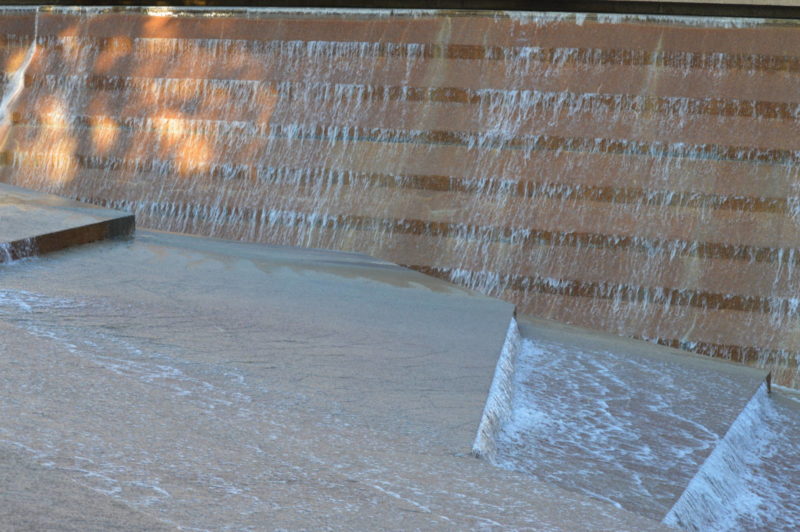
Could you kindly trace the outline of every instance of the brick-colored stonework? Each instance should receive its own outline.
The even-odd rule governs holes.
[[[800,213],[799,164],[800,30],[794,22],[676,18],[489,13],[256,11],[209,17],[206,12],[53,10],[35,14],[8,10],[0,18],[2,64],[11,77],[36,37],[36,51],[24,74],[24,88],[10,105],[0,180],[135,212],[140,226],[253,241],[360,251],[464,284],[516,303],[522,312],[769,367],[777,383],[800,386],[797,368]]]

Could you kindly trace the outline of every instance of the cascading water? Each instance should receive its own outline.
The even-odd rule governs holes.
[[[800,109],[796,91],[800,59],[785,54],[800,37],[793,22],[542,14],[482,14],[392,11],[234,10],[209,16],[202,10],[108,12],[102,9],[58,8],[30,15],[30,29],[7,36],[10,44],[32,34],[36,50],[21,76],[25,87],[13,98],[13,127],[2,151],[0,180],[135,212],[139,226],[261,242],[361,251],[513,301],[524,312],[771,368],[776,382],[797,386],[799,255],[798,193],[800,149],[795,131]],[[170,17],[171,34],[142,22],[154,15]]]
[[[512,317],[497,365],[473,448],[473,453],[477,456],[492,460],[496,454],[496,442],[499,432],[513,414],[514,402],[514,384],[513,380],[516,372],[516,366],[522,341],[516,320]]]
[[[0,263],[9,263],[13,261],[13,257],[11,251],[11,247],[9,243],[0,243]]]
[[[736,372],[725,373],[720,367],[696,365],[698,361],[661,352],[660,356],[650,356],[639,347],[601,340],[593,347],[581,347],[573,331],[550,335],[559,340],[521,336],[516,321],[512,321],[497,367],[473,452],[504,468],[521,471],[572,491],[578,491],[683,530],[721,532],[745,530],[795,530],[800,519],[800,509],[794,492],[800,477],[800,449],[796,444],[800,431],[800,408],[785,396],[769,397],[765,383],[750,397]],[[713,412],[708,406],[713,399]]]
[[[800,504],[797,500],[796,486],[800,480],[800,454],[795,439],[800,427],[796,409],[790,410],[769,399],[765,383],[748,404],[664,519],[666,524],[685,530],[718,532],[732,530],[795,530],[800,520]]]
[[[5,84],[0,102],[0,142],[5,143],[7,139],[8,129],[11,124],[11,112],[17,99],[24,88],[24,77],[36,51],[36,46],[38,31],[38,10],[34,15],[34,28],[32,40],[23,57],[20,63],[8,79]]]
[[[525,312],[771,368],[776,381],[798,387],[798,246],[800,242],[800,146],[798,139],[800,60],[785,51],[800,49],[800,32],[794,22],[546,14],[261,10],[214,12],[63,8],[23,10],[2,8],[0,16],[19,19],[5,30],[1,59],[12,74],[5,82],[0,117],[8,132],[0,156],[0,180],[136,212],[139,226],[261,242],[362,251],[513,301]],[[570,351],[556,342],[531,343],[512,321],[473,451],[496,463],[593,496],[687,529],[791,528],[800,518],[787,487],[797,484],[798,470],[771,466],[771,455],[793,456],[797,422],[759,392],[729,430],[704,416],[710,404],[730,417],[741,391],[699,371],[666,372],[660,363],[598,349]],[[12,259],[11,247],[0,246],[0,262]],[[169,24],[148,24],[154,15],[172,17]],[[739,513],[722,517],[718,509],[734,507]]]
[[[31,257],[37,255],[37,245],[33,238],[26,238],[13,242],[0,242],[0,264],[13,262],[19,259]]]

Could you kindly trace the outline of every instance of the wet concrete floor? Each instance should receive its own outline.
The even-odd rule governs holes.
[[[207,530],[324,529],[406,529],[661,530],[663,525],[602,502],[496,468],[469,455],[513,307],[363,255],[242,244],[168,234],[140,232],[133,240],[98,243],[0,266],[0,374],[3,408],[0,412],[0,516],[16,530],[39,530],[56,521],[61,529],[88,530],[177,528]]]

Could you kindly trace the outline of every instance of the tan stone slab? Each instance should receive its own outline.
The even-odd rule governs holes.
[[[69,247],[108,238],[127,236],[134,231],[134,220],[132,215],[81,203],[0,183],[0,245],[5,246],[0,257],[0,261],[20,258],[31,255],[47,253]]]
[[[595,110],[588,104],[577,110],[570,109],[567,103],[559,109],[550,104],[543,109],[523,108],[511,103],[495,107],[439,102],[380,101],[352,102],[331,99],[315,102],[315,106],[310,109],[307,102],[300,100],[283,102],[279,99],[269,124],[335,124],[340,127],[380,128],[389,130],[442,131],[507,139],[523,138],[527,136],[550,135],[565,137],[623,139],[632,142],[696,145],[715,144],[726,146],[746,146],[739,132],[746,127],[758,141],[759,149],[796,150],[800,145],[796,140],[800,126],[796,120],[755,120],[751,117],[678,114],[644,113],[640,110],[607,108]]]
[[[10,9],[6,8],[2,10],[2,17],[0,17],[0,34],[8,34],[20,36],[32,35],[34,30],[35,22],[34,7],[21,9],[17,8]]]
[[[621,248],[597,248],[570,246],[525,245],[525,253],[519,253],[519,243],[505,242],[460,242],[454,237],[397,234],[393,236],[394,245],[382,258],[407,265],[426,266],[446,270],[456,267],[477,272],[486,271],[522,276],[536,276],[567,280],[582,280],[601,283],[669,288],[718,294],[735,294],[756,297],[792,298],[800,289],[797,273],[798,264],[778,262],[752,262],[744,260],[718,259],[684,256],[671,256],[666,250],[659,254],[653,254]],[[433,249],[460,250],[460,259],[455,262],[446,253],[432,257],[428,250]]]
[[[795,317],[775,322],[773,317],[766,313],[725,310],[705,310],[689,307],[651,305],[649,309],[644,303],[631,303],[585,297],[527,293],[519,307],[534,315],[583,327],[611,332],[625,336],[650,339],[679,339],[688,343],[695,342],[724,345],[735,345],[761,348],[764,352],[764,365],[774,363],[767,358],[770,351],[784,351],[790,359],[781,361],[778,365],[791,367],[796,374],[796,363],[792,359],[792,354],[800,351],[800,321]]]
[[[252,215],[271,211],[303,214],[309,216],[320,215],[340,219],[336,227],[346,227],[348,220],[371,219],[378,223],[408,220],[422,228],[426,222],[439,223],[451,233],[459,230],[457,223],[522,231],[539,230],[567,233],[595,233],[625,237],[656,239],[673,239],[724,244],[790,248],[797,241],[800,229],[787,213],[753,212],[722,209],[705,211],[689,207],[666,207],[655,205],[620,204],[599,201],[537,198],[535,202],[528,198],[478,198],[469,193],[377,188],[373,190],[334,188],[331,193],[310,189],[304,194],[292,185],[254,184],[246,181],[242,188],[232,187],[222,196],[214,186],[180,186],[180,180],[176,178],[173,192],[144,200],[150,205],[172,206],[172,216],[178,217],[189,215],[213,220],[237,209],[241,210],[239,219],[232,219],[227,224],[232,232],[238,231],[236,224],[263,223]],[[113,201],[133,197],[148,198],[147,187],[138,190],[141,194],[130,195],[137,189],[119,189],[114,193],[106,193],[106,200]],[[253,199],[249,204],[236,203],[239,193]]]
[[[252,174],[260,166],[290,169],[294,171],[328,169],[335,172],[358,172],[397,175],[450,177],[468,179],[492,179],[516,182],[527,181],[572,187],[611,187],[624,190],[667,191],[690,194],[713,194],[723,197],[784,198],[795,193],[797,170],[788,165],[735,161],[649,157],[608,153],[536,151],[529,154],[519,150],[480,151],[457,146],[416,144],[400,145],[366,141],[355,142],[307,139],[303,141],[304,150],[293,149],[291,140],[274,139],[256,159],[236,163]],[[91,163],[103,166],[123,164],[122,174],[91,168],[82,168],[74,175],[63,172],[52,176],[56,181],[70,175],[70,182],[63,185],[68,189],[93,176],[110,176],[112,189],[124,182],[128,188],[155,182],[156,176],[137,159],[145,152],[137,143],[131,143],[111,154],[110,149],[98,150],[101,155]],[[79,165],[80,157],[88,158],[95,153],[91,142],[83,142],[70,154],[48,149],[47,143],[19,144],[17,151],[7,152],[6,158],[14,160],[27,180],[46,182],[47,173],[36,166],[52,167]],[[197,186],[219,186],[219,179],[209,174],[209,165],[202,165],[183,174]],[[111,140],[112,130],[98,137],[98,143]],[[35,139],[37,134],[33,129],[24,138]],[[15,130],[29,129],[29,126],[15,126]],[[151,132],[141,140],[153,138]]]

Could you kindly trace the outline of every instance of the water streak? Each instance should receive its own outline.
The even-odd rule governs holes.
[[[28,48],[20,64],[7,81],[3,90],[2,97],[0,101],[0,130],[2,133],[4,142],[7,135],[6,128],[10,125],[11,119],[11,113],[16,101],[24,87],[25,75],[30,64],[37,50],[38,26],[38,9],[34,17],[34,30],[31,43]]]
[[[799,425],[796,411],[781,411],[770,397],[765,383],[748,404],[698,472],[679,499],[664,518],[663,523],[685,530],[714,532],[772,530],[795,530],[800,518],[800,509],[795,492],[800,473],[796,435]]]
[[[353,33],[320,35],[308,41],[296,29],[348,15],[344,11],[270,10],[213,12],[173,10],[148,14],[170,17],[178,27],[194,17],[249,17],[245,23],[264,28],[259,37],[231,32],[218,39],[187,31],[186,39],[159,35],[36,35],[36,54],[23,77],[18,70],[13,92],[13,138],[2,147],[3,181],[135,212],[140,226],[234,239],[359,251],[419,269],[516,303],[524,312],[775,367],[771,360],[791,360],[775,377],[786,385],[800,382],[794,363],[800,344],[786,332],[798,326],[800,277],[794,274],[800,230],[800,148],[794,134],[800,103],[793,96],[800,59],[763,50],[707,49],[701,38],[690,52],[678,46],[627,48],[612,38],[614,20],[645,36],[653,29],[675,37],[698,20],[499,13],[470,17],[428,12],[353,12]],[[517,35],[478,42],[431,33],[416,24],[433,21],[465,28],[485,23],[487,35]],[[774,31],[770,23],[706,21],[712,32]],[[107,10],[59,10],[82,24]],[[610,37],[607,45],[580,36],[594,29]],[[643,73],[664,83],[639,87]],[[569,27],[570,43],[552,36]],[[286,38],[266,38],[275,24]],[[390,22],[409,31],[384,33]]]
[[[510,382],[512,391],[490,396],[490,403],[506,404],[499,432],[495,427],[491,446],[481,442],[492,462],[501,467],[523,471],[539,479],[595,497],[658,520],[664,516],[681,494],[747,401],[737,384],[724,375],[712,370],[665,359],[523,339],[513,368],[506,372],[507,363],[498,366],[498,374],[505,376],[503,382]],[[714,390],[715,413],[709,417],[703,396],[709,389]]]
[[[496,451],[495,442],[500,431],[511,416],[514,403],[514,388],[513,381],[522,340],[516,320],[512,317],[498,361],[476,438],[473,447],[473,453],[477,456],[492,460]]]

